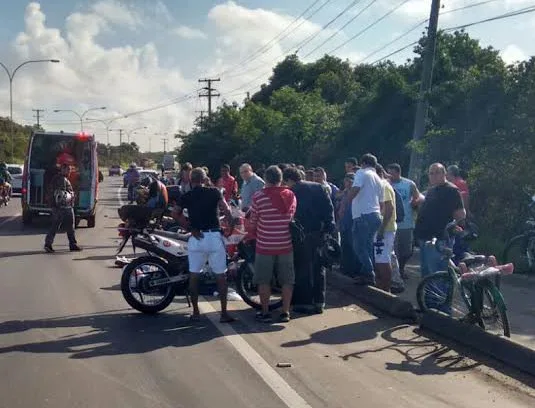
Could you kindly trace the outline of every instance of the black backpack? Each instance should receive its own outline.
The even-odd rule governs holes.
[[[403,222],[403,221],[405,217],[405,209],[404,209],[402,197],[399,192],[395,189],[394,189],[396,205],[396,223],[398,223]]]
[[[297,219],[293,218],[289,225],[292,241],[292,243],[294,247],[294,249],[300,247],[304,244],[305,238],[305,232],[304,228],[300,222]]]

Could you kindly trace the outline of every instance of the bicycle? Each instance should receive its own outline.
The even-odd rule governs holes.
[[[452,222],[446,226],[444,233],[444,241],[439,241],[435,238],[425,244],[434,246],[448,262],[447,271],[438,271],[422,279],[417,289],[417,301],[421,311],[425,313],[434,310],[448,314],[454,319],[456,313],[460,314],[460,320],[467,323],[477,325],[486,331],[493,332],[491,325],[498,324],[498,334],[502,334],[506,337],[510,337],[510,327],[505,302],[499,287],[499,282],[501,275],[513,274],[514,264],[498,265],[494,256],[475,255],[469,254],[459,261],[458,267],[454,262],[450,234],[458,229],[458,222]],[[457,296],[461,298],[457,303]]]
[[[532,196],[528,194],[531,201],[528,207],[530,215],[524,223],[524,232],[511,238],[508,242],[503,253],[503,259],[505,263],[511,262],[514,263],[517,273],[535,273],[535,195]]]

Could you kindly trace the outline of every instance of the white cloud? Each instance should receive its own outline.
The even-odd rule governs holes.
[[[274,41],[270,41],[284,30],[294,21],[295,17],[260,8],[252,9],[239,5],[232,0],[212,7],[208,15],[209,21],[213,23],[217,29],[216,52],[216,61],[200,67],[208,76],[223,73],[221,87],[223,96],[232,99],[241,99],[239,96],[232,98],[233,91],[242,85],[247,85],[242,89],[236,90],[245,96],[247,90],[254,92],[264,82],[269,78],[276,63],[296,50],[296,46],[313,34],[321,30],[321,26],[306,20],[297,22],[285,32],[291,34],[286,37],[282,34]],[[318,45],[328,36],[334,32],[331,30],[325,30],[299,53],[300,57]],[[314,60],[334,43],[330,43],[310,57]],[[338,39],[344,39],[344,35],[340,35]],[[255,55],[254,59],[249,57]]]
[[[84,12],[73,13],[67,17],[63,32],[58,29],[47,26],[46,17],[39,3],[29,3],[24,14],[25,30],[18,34],[13,44],[13,56],[8,59],[7,66],[14,67],[27,59],[60,59],[60,64],[43,63],[27,65],[18,71],[14,83],[14,119],[31,123],[31,108],[46,108],[44,126],[49,130],[77,131],[79,127],[73,114],[65,113],[53,113],[52,109],[72,109],[81,113],[90,107],[106,106],[108,110],[94,113],[99,118],[109,118],[121,113],[133,112],[174,100],[194,88],[193,81],[186,80],[180,70],[161,67],[157,48],[150,42],[138,47],[128,45],[110,48],[104,47],[96,39],[104,29],[118,25],[126,25],[130,27],[141,24],[140,20],[127,13],[120,18],[103,10],[112,11],[122,7],[118,2],[112,1],[106,6],[102,1]],[[149,132],[174,132],[180,128],[190,128],[194,116],[193,107],[186,104],[176,104],[153,112],[134,116],[114,123],[113,127],[129,129],[141,126],[149,126]],[[0,75],[0,115],[7,115],[9,102],[5,76]],[[100,123],[88,123],[85,129],[95,131],[100,142],[105,140],[105,133]],[[148,140],[138,140],[144,149],[148,148]],[[118,139],[115,135],[111,143],[117,143]],[[159,143],[152,143],[154,150]]]
[[[172,33],[180,37],[187,39],[203,39],[207,38],[206,34],[202,31],[201,30],[182,25],[172,30]]]
[[[92,12],[104,20],[113,24],[125,26],[133,29],[142,24],[141,16],[132,8],[124,4],[114,0],[104,0],[98,2],[91,6]]]
[[[518,62],[523,61],[529,58],[528,56],[521,48],[514,44],[509,44],[506,48],[502,50],[500,54],[502,58],[506,63],[511,64]]]

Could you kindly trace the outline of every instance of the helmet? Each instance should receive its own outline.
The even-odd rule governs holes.
[[[58,206],[66,206],[71,205],[74,197],[73,194],[67,191],[63,190],[57,190],[54,196],[55,200],[55,201]]]
[[[337,240],[328,234],[324,239],[323,243],[319,250],[320,254],[320,260],[322,265],[326,267],[331,267],[334,263],[339,261],[341,256],[341,248]]]
[[[0,162],[0,169],[6,169],[7,167],[6,163],[4,162]]]
[[[134,162],[132,162],[129,167],[132,169],[133,169],[137,168],[137,164]]]

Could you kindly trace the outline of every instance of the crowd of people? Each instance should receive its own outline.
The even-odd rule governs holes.
[[[254,281],[258,288],[262,309],[257,314],[257,319],[267,322],[272,320],[269,305],[272,277],[275,270],[282,289],[283,304],[279,321],[286,322],[290,320],[290,308],[297,312],[311,314],[323,312],[325,306],[326,274],[330,265],[328,252],[333,250],[333,242],[339,243],[341,251],[339,263],[342,272],[353,277],[358,285],[373,285],[387,292],[399,293],[404,290],[405,266],[413,254],[414,243],[419,244],[422,277],[444,268],[444,261],[434,247],[424,244],[435,238],[441,240],[445,225],[452,220],[465,220],[468,201],[468,188],[457,166],[447,167],[437,162],[428,167],[429,187],[422,194],[415,183],[402,175],[401,165],[394,163],[383,167],[373,154],[365,154],[359,162],[355,157],[345,160],[345,176],[340,188],[328,180],[325,169],[320,167],[309,169],[293,164],[279,164],[253,171],[252,166],[246,163],[240,166],[239,173],[243,181],[240,189],[228,165],[222,165],[220,178],[214,183],[210,179],[206,168],[194,168],[189,162],[183,166],[176,184],[180,186],[181,196],[176,202],[174,216],[179,220],[184,209],[188,211],[193,241],[189,243],[190,273],[199,273],[204,262],[208,262],[216,274],[222,274],[227,270],[223,262],[225,249],[220,238],[218,213],[230,214],[229,203],[240,206],[246,217],[247,241],[255,241]],[[193,286],[194,316],[198,316],[195,293],[199,290]],[[221,321],[232,321],[226,310],[226,302]],[[221,295],[226,292],[223,276],[219,282]]]

